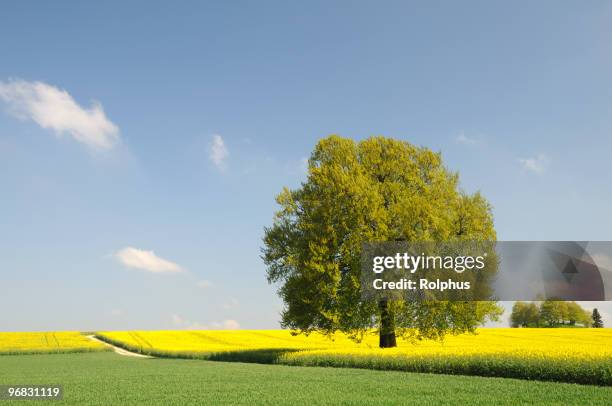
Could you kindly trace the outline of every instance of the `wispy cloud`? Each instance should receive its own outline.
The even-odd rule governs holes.
[[[459,143],[466,145],[474,145],[478,143],[478,141],[476,138],[467,136],[464,132],[461,132],[460,134],[456,136],[455,140]]]
[[[57,135],[69,134],[75,140],[95,149],[111,149],[119,140],[119,128],[107,118],[101,103],[93,102],[91,108],[85,108],[79,105],[67,91],[42,82],[31,82],[19,80],[5,82],[0,81],[0,99],[7,104],[9,113],[22,120],[31,120],[37,123],[40,127],[51,130]]]
[[[187,322],[182,317],[176,314],[171,314],[171,319],[173,324],[178,327],[178,326],[182,326]]]
[[[194,330],[199,330],[210,329],[207,325],[185,319],[177,314],[171,314],[171,319],[172,323],[177,329]]]
[[[229,155],[229,152],[221,135],[214,134],[212,143],[210,147],[209,156],[210,159],[216,167],[220,170],[224,170],[227,164],[226,162]]]
[[[131,247],[127,247],[118,251],[115,256],[118,261],[127,267],[154,273],[172,273],[181,272],[182,268],[178,264],[162,258],[158,256],[152,251],[147,251]]]
[[[172,314],[171,317],[172,324],[177,328],[191,330],[213,329],[230,330],[235,330],[240,328],[240,325],[238,321],[231,319],[227,319],[220,321],[214,321],[207,323],[201,323],[192,321],[184,318],[176,314]]]
[[[227,302],[224,303],[223,306],[224,309],[228,310],[236,308],[239,306],[239,301],[236,299],[232,297],[230,297]]]
[[[216,329],[231,330],[235,330],[240,328],[240,323],[235,320],[231,319],[227,319],[222,321],[209,323],[210,327],[211,328]]]
[[[548,169],[550,162],[549,157],[543,153],[539,153],[536,157],[524,158],[520,158],[519,161],[523,168],[528,171],[538,174],[542,174]]]
[[[213,286],[212,282],[208,280],[201,280],[197,282],[197,286],[204,289],[209,288]]]

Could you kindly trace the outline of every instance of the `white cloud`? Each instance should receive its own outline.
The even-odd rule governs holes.
[[[526,158],[520,158],[519,161],[525,170],[538,174],[543,174],[547,169],[549,165],[550,161],[549,157],[543,153],[539,153],[536,157]]]
[[[171,315],[172,323],[177,326],[182,326],[185,324],[185,320],[180,316],[176,314],[173,314]]]
[[[171,317],[172,320],[172,324],[179,328],[183,329],[192,330],[206,329],[206,326],[201,324],[197,322],[193,322],[189,320],[185,319],[180,316],[176,314],[172,314]]]
[[[187,320],[176,314],[171,314],[171,320],[173,325],[180,329],[193,330],[197,330],[206,329],[207,327],[197,322],[194,322]]]
[[[209,288],[213,286],[212,282],[208,280],[201,280],[197,282],[197,286],[204,289]]]
[[[4,82],[0,81],[0,99],[7,104],[9,113],[22,120],[30,119],[43,128],[52,130],[56,135],[68,134],[77,141],[93,148],[102,149],[111,149],[119,140],[119,128],[107,118],[100,103],[93,102],[91,108],[84,108],[78,104],[68,92],[42,82],[31,82],[19,80]]]
[[[218,169],[223,170],[226,168],[226,162],[229,152],[224,142],[223,138],[220,135],[216,134],[213,137],[213,141],[210,147],[209,156],[210,159]]]
[[[186,319],[176,314],[171,315],[172,324],[178,328],[182,329],[191,330],[215,329],[228,330],[232,330],[239,329],[240,325],[237,321],[232,319],[228,319],[220,321],[214,321],[206,324],[202,324],[198,322],[194,322]]]
[[[159,257],[152,251],[141,250],[133,247],[127,247],[118,251],[114,256],[126,267],[138,269],[154,273],[174,273],[182,271],[181,267],[175,263]]]
[[[466,134],[462,132],[456,137],[456,141],[459,143],[469,145],[473,145],[477,144],[477,140],[475,138],[464,135]]]
[[[219,322],[211,322],[210,324],[210,328],[214,329],[233,330],[238,329],[240,328],[240,324],[235,320],[231,319],[227,319]]]
[[[239,306],[239,301],[236,299],[232,297],[233,298],[229,298],[229,300],[225,303],[223,304],[223,308],[227,310],[232,309],[233,309]]]

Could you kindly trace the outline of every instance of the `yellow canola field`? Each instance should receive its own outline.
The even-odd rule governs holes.
[[[359,345],[342,334],[336,334],[332,340],[319,334],[293,336],[289,331],[279,330],[207,331],[144,331],[99,333],[98,337],[108,342],[136,352],[155,356],[206,359],[210,360],[273,363],[292,365],[343,367],[453,374],[506,377],[603,385],[612,385],[612,329],[598,329],[561,328],[553,329],[521,329],[500,328],[496,329],[480,329],[476,335],[465,334],[456,336],[448,336],[443,342],[425,341],[414,343],[398,340],[398,348],[378,349],[378,337],[374,334],[367,336]]]
[[[469,355],[502,354],[558,358],[577,358],[612,359],[612,329],[520,329],[498,328],[496,329],[480,329],[476,335],[464,334],[456,336],[448,336],[443,342],[425,341],[414,343],[399,340],[397,349],[378,349],[378,337],[374,334],[368,336],[360,343],[356,343],[342,334],[336,334],[332,340],[320,334],[302,335],[293,336],[288,330],[185,331],[152,331],[112,332],[100,333],[106,338],[142,352],[199,353],[203,354],[259,350],[263,349],[313,352],[347,353],[358,354],[363,353],[387,356],[411,355]]]
[[[0,354],[13,354],[71,352],[105,351],[109,349],[105,345],[91,340],[77,332],[30,332],[26,333],[20,332],[12,333],[14,332],[6,333],[0,332]]]

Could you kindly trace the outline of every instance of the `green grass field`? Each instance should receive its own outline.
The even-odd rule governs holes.
[[[612,388],[571,384],[540,382],[510,379],[421,374],[390,371],[250,364],[177,359],[139,359],[108,353],[81,353],[83,354],[17,355],[0,357],[0,384],[47,384],[60,383],[64,385],[65,401],[61,404],[79,404],[98,405],[143,403],[165,405],[232,403],[237,404],[276,404],[280,403],[309,404],[343,403],[361,404],[417,403],[422,404],[560,404],[608,404],[612,398]],[[36,404],[32,401],[21,401],[25,404]]]

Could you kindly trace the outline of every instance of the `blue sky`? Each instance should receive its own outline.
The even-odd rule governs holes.
[[[167,5],[146,3],[16,2],[4,3],[0,19],[0,266],[2,284],[0,330],[216,328],[277,328],[281,304],[265,281],[265,267],[259,258],[263,227],[270,224],[275,207],[274,196],[285,186],[297,186],[304,178],[303,162],[319,138],[334,133],[358,139],[377,134],[403,139],[441,152],[449,168],[460,172],[463,187],[469,192],[480,190],[493,204],[499,240],[611,240],[612,62],[612,5],[608,2],[345,2],[202,2]],[[608,324],[612,323],[612,303],[599,303]]]

